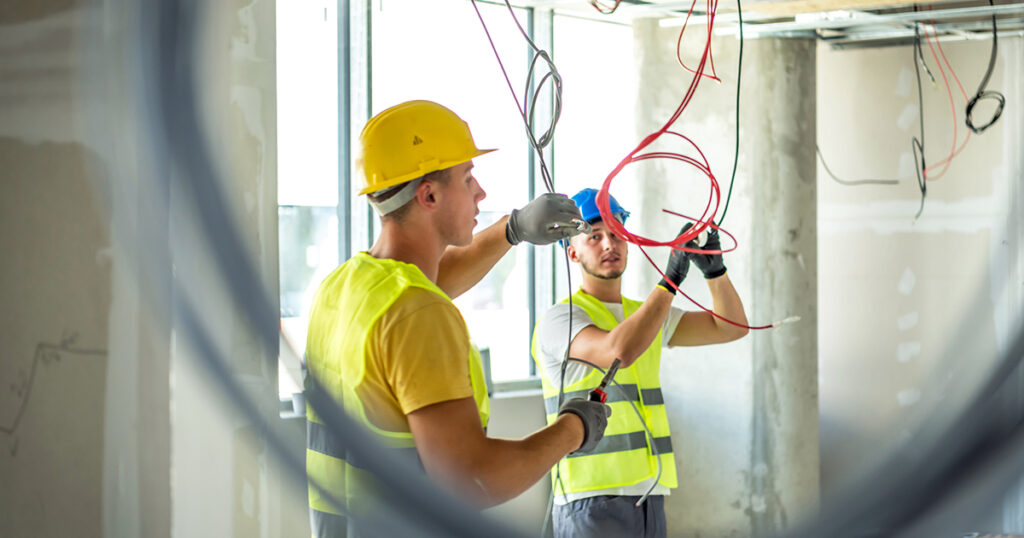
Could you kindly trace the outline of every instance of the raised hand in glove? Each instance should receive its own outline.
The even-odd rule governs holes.
[[[513,210],[509,217],[506,228],[506,238],[510,244],[515,245],[523,241],[537,245],[546,245],[580,233],[576,226],[583,220],[579,210],[574,201],[562,194],[546,193],[539,196],[519,210]]]
[[[603,437],[607,424],[607,419],[611,414],[611,408],[604,403],[592,401],[581,398],[573,398],[564,402],[559,410],[558,415],[569,413],[577,415],[583,423],[584,429],[584,440],[580,447],[572,453],[587,453],[592,451]]]
[[[702,272],[706,279],[711,279],[716,278],[726,273],[726,269],[722,254],[688,253],[694,263]],[[721,245],[718,229],[707,227],[707,240],[703,246],[699,245],[695,239],[685,243],[685,247],[704,250],[721,251]],[[683,229],[684,231],[693,225],[688,223]]]
[[[690,262],[690,253],[680,250],[672,249],[668,264],[664,272],[665,277],[657,284],[675,295],[676,288],[681,285],[687,274]],[[686,231],[692,224],[688,224],[681,229],[680,235]],[[671,284],[675,284],[674,288]]]

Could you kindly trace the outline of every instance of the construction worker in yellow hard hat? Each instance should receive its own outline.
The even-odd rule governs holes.
[[[542,246],[575,234],[581,217],[573,201],[563,195],[545,194],[474,236],[478,204],[486,195],[473,174],[473,159],[492,150],[478,150],[466,123],[445,107],[429,101],[410,101],[390,108],[373,117],[361,132],[359,162],[365,184],[361,191],[381,217],[381,235],[369,251],[356,254],[327,277],[319,288],[311,310],[306,356],[310,374],[386,447],[417,462],[433,479],[482,507],[496,504],[517,496],[539,480],[563,455],[590,450],[602,438],[609,410],[606,405],[577,398],[566,401],[552,424],[519,441],[488,438],[485,431],[490,410],[479,355],[471,344],[465,321],[450,299],[473,287],[513,245],[524,241]],[[324,427],[314,411],[308,410],[307,470],[311,478],[345,503],[343,511],[310,487],[310,507],[314,536],[329,536],[347,523],[342,513],[355,514],[374,510],[373,479],[356,461],[347,461],[341,442]]]

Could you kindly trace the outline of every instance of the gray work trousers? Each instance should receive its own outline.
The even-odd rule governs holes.
[[[553,506],[552,518],[554,538],[665,538],[667,534],[664,504],[664,495],[649,496],[640,507],[634,506],[640,496],[599,496],[580,499],[567,504]]]

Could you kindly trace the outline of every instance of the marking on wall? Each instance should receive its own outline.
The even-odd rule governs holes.
[[[897,79],[897,83],[894,92],[895,96],[906,97],[910,95],[914,82],[914,75],[909,68],[903,67],[900,72]]]
[[[106,356],[108,351],[101,349],[88,349],[74,346],[78,337],[78,333],[66,333],[58,344],[41,342],[37,344],[34,356],[27,375],[24,370],[20,370],[18,379],[9,385],[10,392],[14,394],[19,401],[15,415],[10,425],[0,425],[0,432],[14,437],[29,402],[38,367],[41,364],[48,366],[53,363],[60,362],[66,355],[87,356]],[[10,451],[12,456],[16,453],[18,444],[16,437]]]
[[[242,507],[245,514],[250,517],[254,517],[255,511],[255,491],[249,480],[243,480],[242,497]]]
[[[908,266],[903,273],[898,283],[897,288],[900,293],[904,295],[909,295],[912,291],[916,282],[916,278]]]
[[[918,109],[916,104],[907,104],[897,118],[897,125],[901,130],[906,131],[913,126],[918,117]]]
[[[905,407],[911,406],[917,403],[921,397],[921,392],[917,389],[906,389],[898,392],[897,397],[900,406]]]
[[[911,358],[920,354],[921,350],[921,346],[920,342],[903,342],[898,345],[898,361],[901,363],[905,363],[909,362]]]
[[[908,313],[901,316],[897,319],[897,326],[900,331],[905,331],[916,326],[919,320],[919,316],[917,311],[913,311]]]

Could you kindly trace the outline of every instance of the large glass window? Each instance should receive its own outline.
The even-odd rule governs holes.
[[[277,7],[277,81],[279,255],[281,318],[282,331],[289,344],[301,355],[305,346],[309,306],[318,284],[339,262],[339,225],[336,208],[339,202],[337,44],[338,14],[334,0],[309,0],[301,2],[280,2]],[[301,363],[284,351],[279,366],[279,386],[282,397],[301,391]]]
[[[520,116],[473,5],[468,0],[388,0],[371,2],[369,10],[338,14],[336,1],[317,0],[278,4],[278,96],[279,228],[282,327],[286,338],[300,354],[304,350],[309,304],[321,280],[354,249],[365,249],[373,240],[376,216],[369,214],[347,178],[352,163],[339,163],[349,136],[354,136],[368,116],[408,99],[432,99],[452,109],[469,124],[479,147],[500,150],[475,160],[475,174],[487,194],[480,207],[478,231],[528,202],[532,193],[545,192],[538,175],[530,172],[534,163]],[[632,82],[621,74],[632,72],[631,27],[544,14],[534,33],[534,11],[515,7],[514,14],[536,43],[551,52],[564,80],[563,110],[553,146],[558,158],[549,155],[557,191],[570,194],[585,186],[597,186],[634,143]],[[475,346],[489,350],[491,375],[496,383],[531,377],[530,338],[534,317],[564,293],[565,272],[550,261],[561,256],[560,248],[520,246],[512,249],[477,286],[454,301],[467,321]],[[477,3],[518,98],[522,104],[531,51],[505,4]],[[300,391],[300,364],[282,359],[281,395]],[[339,28],[349,53],[339,74]],[[339,100],[348,106],[339,116]]]
[[[522,122],[472,4],[465,0],[388,0],[372,13],[372,106],[374,113],[408,99],[429,99],[448,106],[468,123],[479,147],[500,149],[475,160],[474,173],[487,195],[480,205],[477,232],[529,200],[529,151]],[[526,378],[529,374],[529,268],[526,248],[515,248],[474,288],[455,300],[468,324],[475,346],[489,349],[492,377],[497,381]],[[526,76],[528,47],[505,6],[477,3],[521,101]],[[520,8],[513,12],[527,29],[530,13]]]
[[[626,25],[555,15],[554,20],[554,43],[555,61],[563,77],[563,107],[555,138],[555,173],[556,189],[570,196],[584,188],[599,188],[610,172],[640,142],[634,120],[636,81],[630,74],[634,73],[632,28]],[[560,251],[555,258],[555,301],[568,295],[564,255]],[[628,166],[616,179],[611,192],[627,207],[637,207],[620,192],[632,189],[615,189],[616,185],[629,185],[634,171]],[[578,287],[579,283],[574,273],[572,287]],[[537,305],[541,312],[548,305]]]

